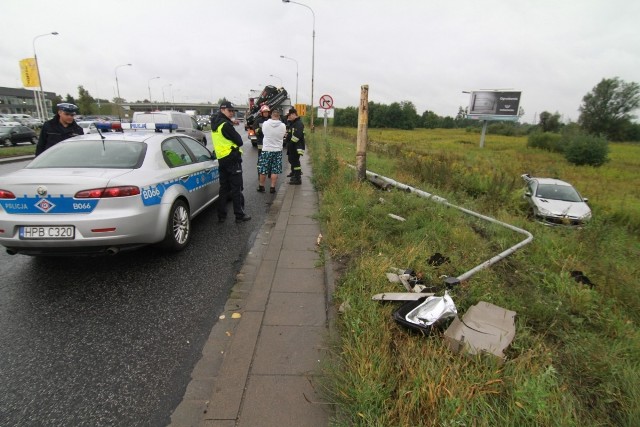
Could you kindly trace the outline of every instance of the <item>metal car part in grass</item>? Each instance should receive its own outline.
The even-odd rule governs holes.
[[[93,133],[68,139],[47,150],[22,169],[0,177],[0,242],[10,254],[57,255],[112,254],[150,244],[159,244],[167,249],[177,251],[187,246],[192,235],[191,220],[218,199],[219,191],[219,168],[215,155],[193,138],[173,132],[176,127],[151,124],[146,132],[139,125],[137,130],[129,132]]]

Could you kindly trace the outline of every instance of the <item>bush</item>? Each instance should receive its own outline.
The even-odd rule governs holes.
[[[566,146],[564,153],[567,161],[576,165],[581,165],[600,166],[607,162],[609,149],[608,142],[605,138],[597,136],[585,134],[574,134],[564,141]]]
[[[527,142],[527,147],[544,149],[553,152],[563,152],[564,145],[560,134],[548,132],[542,132],[536,131],[529,134]]]

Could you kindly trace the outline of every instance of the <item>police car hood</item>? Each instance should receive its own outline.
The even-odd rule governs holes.
[[[560,217],[573,217],[580,218],[590,212],[589,206],[583,202],[573,202],[541,198],[536,198],[536,204],[540,207],[552,213],[552,215]]]
[[[131,173],[132,169],[95,169],[91,168],[69,169],[43,168],[45,169],[22,169],[7,175],[0,177],[0,188],[12,192],[18,197],[25,195],[31,196],[36,194],[39,187],[44,187],[48,194],[72,196],[78,191],[106,187],[115,179],[121,178]]]

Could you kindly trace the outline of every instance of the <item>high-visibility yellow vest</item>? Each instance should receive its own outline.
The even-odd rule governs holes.
[[[214,149],[217,159],[221,159],[229,155],[234,148],[238,148],[241,154],[242,151],[234,142],[224,137],[221,130],[225,122],[222,122],[216,129],[211,132]]]

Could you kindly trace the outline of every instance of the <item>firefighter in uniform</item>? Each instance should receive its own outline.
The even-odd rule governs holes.
[[[219,111],[212,121],[212,140],[216,156],[219,162],[220,192],[217,206],[219,222],[225,222],[227,214],[226,202],[230,195],[232,201],[236,222],[243,222],[248,221],[252,218],[244,212],[244,205],[242,167],[242,151],[243,139],[235,129],[232,120],[237,110],[231,102],[225,101],[220,104]]]
[[[69,103],[61,103],[57,105],[57,113],[52,119],[45,122],[41,130],[35,153],[36,157],[49,148],[62,141],[77,135],[83,135],[84,131],[75,121],[75,116],[79,110],[76,105]]]
[[[264,136],[262,129],[262,124],[268,120],[270,116],[270,110],[269,105],[265,104],[260,107],[260,115],[255,121],[254,129],[257,139],[257,147],[258,151],[257,162],[257,167],[259,171],[260,156],[262,152]],[[257,190],[260,191],[260,185]]]
[[[305,146],[304,133],[304,125],[299,117],[295,108],[291,108],[287,113],[288,127],[286,139],[288,160],[291,166],[291,179],[288,184],[295,185],[301,185],[301,177],[302,173],[300,161],[300,157],[304,155]]]

